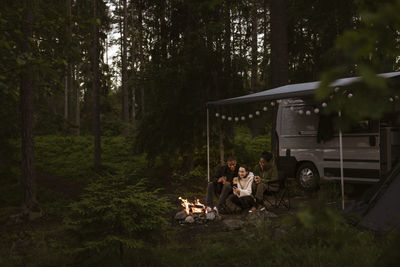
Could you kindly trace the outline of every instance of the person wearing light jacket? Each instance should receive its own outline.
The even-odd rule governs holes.
[[[229,198],[230,201],[242,209],[250,209],[255,207],[255,201],[252,195],[252,186],[254,175],[251,171],[250,173],[246,165],[240,165],[238,172],[238,176],[237,179],[234,179],[233,186],[233,194]]]

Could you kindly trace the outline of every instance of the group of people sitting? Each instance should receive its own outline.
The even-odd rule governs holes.
[[[278,172],[273,155],[268,152],[263,152],[258,163],[251,172],[246,165],[242,164],[239,165],[234,157],[227,158],[227,164],[222,166],[213,177],[212,181],[208,183],[206,199],[207,210],[217,212],[224,211],[249,210],[249,212],[265,209],[264,198],[265,191],[276,191],[279,184],[275,183],[278,179]],[[218,200],[216,207],[213,203],[214,197],[214,193],[217,196]]]

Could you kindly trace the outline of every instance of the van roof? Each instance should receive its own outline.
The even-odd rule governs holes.
[[[227,105],[245,103],[253,102],[272,99],[279,99],[288,98],[309,96],[314,94],[320,83],[320,81],[313,82],[301,83],[287,85],[263,91],[247,95],[231,98],[214,101],[206,102],[207,107],[212,106]],[[332,87],[343,87],[362,80],[362,77],[350,77],[336,80],[329,85]],[[384,78],[390,78],[400,76],[400,72],[392,72],[379,74],[377,75]]]

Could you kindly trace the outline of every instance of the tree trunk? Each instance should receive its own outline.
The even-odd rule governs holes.
[[[97,19],[98,21],[97,10],[97,0],[93,0],[93,14],[94,22],[92,27],[93,35],[93,40],[92,49],[93,53],[92,58],[92,67],[93,77],[92,83],[93,87],[94,107],[93,129],[94,135],[94,165],[95,169],[99,169],[101,162],[101,154],[100,119],[99,93],[99,76],[98,78],[99,72],[99,37]]]
[[[35,163],[34,162],[34,136],[33,132],[34,116],[34,81],[34,69],[32,63],[28,62],[23,66],[21,67],[20,78],[20,105],[22,124],[21,130],[22,138],[22,179],[21,183],[23,191],[22,202],[23,213],[40,209],[40,207],[36,199]],[[31,38],[33,38],[33,0],[23,0],[23,18],[22,29],[23,39],[21,49],[21,54],[29,57],[32,56],[33,51]]]
[[[268,23],[269,25],[268,16],[268,0],[264,0],[263,20],[263,35],[264,33],[263,40],[263,60],[264,64],[263,75],[262,79],[263,79],[265,89],[266,88],[268,88],[268,61],[267,57],[268,53],[268,41],[269,43],[268,34]]]
[[[251,59],[252,57],[251,66],[251,93],[253,93],[257,91],[258,74],[258,59],[257,61],[258,55],[258,22],[257,1],[259,0],[253,0],[252,3],[251,14],[252,28],[251,37],[252,35],[251,46],[252,50]]]
[[[286,0],[270,0],[271,26],[271,84],[272,88],[273,88],[287,84],[288,80],[288,64],[287,23],[286,4]],[[274,109],[272,130],[271,137],[271,151],[274,152],[276,151],[277,142],[276,137],[276,109]]]
[[[136,128],[136,91],[135,84],[137,83],[132,83],[131,87],[132,101],[132,124],[133,128]],[[136,57],[134,49],[135,48],[134,43],[135,45],[135,32],[137,31],[132,30],[131,41],[131,58],[132,56],[131,63],[132,67],[131,68],[132,72],[132,76],[135,75],[135,67]],[[133,30],[135,26],[134,6],[133,3],[135,1],[131,0],[131,26]],[[136,77],[131,77],[134,78]]]
[[[70,97],[72,90],[71,91],[72,83],[72,67],[70,54],[69,50],[71,45],[72,34],[71,23],[71,0],[66,0],[66,21],[67,19],[66,28],[66,54],[67,52],[66,58],[67,64],[65,82],[65,92],[64,113],[64,117],[66,121],[69,121],[71,113],[71,108],[70,110],[71,102],[71,97]]]
[[[142,0],[138,0],[138,22],[139,30],[138,28],[139,34],[139,38],[138,42],[139,50],[139,62],[140,60],[139,69],[141,73],[141,75],[144,71],[144,66],[145,62],[144,61],[143,40],[143,24],[142,26],[143,20],[143,7]],[[141,97],[141,107],[142,119],[145,115],[145,92],[143,84],[144,83],[140,83]]]
[[[160,42],[161,44],[160,49],[161,63],[164,64],[164,62],[167,58],[167,46],[168,40],[167,33],[166,20],[165,15],[166,17],[166,0],[161,0],[160,3]]]
[[[127,65],[127,21],[128,17],[127,4],[127,0],[122,0],[123,10],[123,25],[121,37],[122,37],[121,57],[122,69],[122,88],[123,106],[122,104],[123,112],[122,110],[123,116],[123,120],[126,125],[124,129],[123,135],[125,136],[129,135],[129,129],[128,125],[129,121],[129,100],[128,85],[127,80],[128,82]]]
[[[225,19],[224,23],[225,27],[224,34],[224,66],[225,74],[228,83],[227,90],[231,90],[231,36],[231,5],[230,0],[225,0],[225,4],[224,15]]]
[[[287,27],[286,0],[270,0],[271,20],[271,82],[272,88],[287,84],[288,80],[288,60]]]
[[[75,67],[74,72],[74,81],[76,81],[75,87],[76,91],[76,110],[75,114],[76,120],[76,135],[79,136],[80,136],[80,88],[79,73],[79,69],[78,71]]]

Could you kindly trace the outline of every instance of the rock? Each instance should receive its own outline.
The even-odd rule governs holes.
[[[276,218],[279,217],[275,214],[266,210],[262,211],[256,211],[252,212],[247,215],[247,220],[249,224],[256,225],[263,222],[268,221],[272,218]]]
[[[187,216],[185,210],[183,210],[181,211],[177,213],[176,212],[175,219],[176,220],[185,220]]]
[[[235,230],[239,230],[243,227],[244,223],[242,220],[236,219],[227,219],[223,221],[224,227],[225,225],[226,230],[230,231]]]
[[[189,215],[189,216],[186,217],[185,222],[186,223],[194,223],[195,221],[193,217]]]
[[[210,212],[206,214],[206,218],[207,220],[211,220],[211,221],[215,219],[216,217],[215,213],[214,212]]]
[[[278,216],[276,214],[266,210],[262,211],[262,213],[266,214],[263,216],[270,218],[278,218]]]

